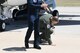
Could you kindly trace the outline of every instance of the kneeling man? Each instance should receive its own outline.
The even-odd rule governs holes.
[[[41,16],[40,19],[40,29],[41,35],[40,33],[41,38],[41,42],[42,40],[46,40],[49,44],[50,46],[52,43],[50,34],[51,35],[53,33],[53,29],[56,28],[53,26],[59,22],[59,18],[58,20],[59,16],[59,14],[58,10],[55,10],[51,13],[53,14],[46,14]]]

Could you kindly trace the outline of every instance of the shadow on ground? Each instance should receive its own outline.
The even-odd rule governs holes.
[[[80,17],[80,15],[59,15],[59,17]]]
[[[30,47],[26,49],[25,47],[8,47],[10,48],[5,48],[2,50],[7,51],[12,51],[10,52],[14,51],[12,52],[19,51],[27,51],[27,49],[36,49],[34,47]]]
[[[16,30],[17,29],[26,28],[27,26],[27,20],[20,20],[16,21],[11,21],[7,22],[6,29],[5,31]]]
[[[58,24],[56,25],[80,25],[80,21],[74,20],[60,20]]]
[[[17,29],[26,28],[27,26],[27,21],[21,20],[23,21],[18,21],[12,22],[6,26],[6,30],[4,31],[16,30]],[[80,25],[80,21],[74,20],[60,20],[58,24],[57,25],[57,26],[64,25]]]
[[[80,25],[80,20],[64,20],[60,20],[58,24],[56,25]],[[63,18],[68,17],[66,18],[70,17],[70,19],[74,18],[75,16],[75,18],[78,17],[80,18],[80,15],[68,15],[64,14],[66,15],[59,15],[59,17]]]
[[[5,51],[26,51],[26,48],[24,47],[12,47],[3,49]]]
[[[17,29],[26,28],[27,26],[27,20],[23,20],[13,21],[12,20],[7,22],[9,23],[6,25],[6,30],[4,31],[16,30]],[[60,25],[80,25],[80,21],[76,20],[60,20],[58,24],[57,23],[58,27]],[[60,15],[58,16],[63,18],[66,17],[80,17],[80,15]]]

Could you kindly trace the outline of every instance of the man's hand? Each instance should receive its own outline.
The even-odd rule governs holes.
[[[43,8],[43,9],[49,11],[48,4],[44,3],[40,6]]]
[[[49,4],[43,3],[41,6],[42,8],[47,9],[48,5]]]

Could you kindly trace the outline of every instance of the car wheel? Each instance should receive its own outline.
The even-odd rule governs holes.
[[[0,21],[0,31],[4,31],[6,27],[5,21],[1,20]]]
[[[18,17],[17,19],[16,14],[19,10],[18,9],[14,9],[12,15],[12,16],[14,20],[18,20]]]

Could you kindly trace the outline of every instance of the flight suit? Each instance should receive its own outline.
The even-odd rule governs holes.
[[[44,14],[46,15],[42,15],[40,18],[40,32],[41,32],[43,33],[39,35],[42,37],[40,38],[45,40],[48,41],[49,45],[53,44],[52,43],[51,39],[51,35],[53,32],[52,28],[51,30],[50,22],[49,18],[53,15],[50,14]]]
[[[39,42],[40,38],[39,33],[39,19],[38,15],[39,11],[41,8],[42,0],[27,0],[27,6],[28,10],[27,8],[28,14],[28,28],[25,39],[25,45],[27,49],[29,47],[28,42],[29,44],[29,39],[33,30],[34,30],[34,47],[39,46]]]

